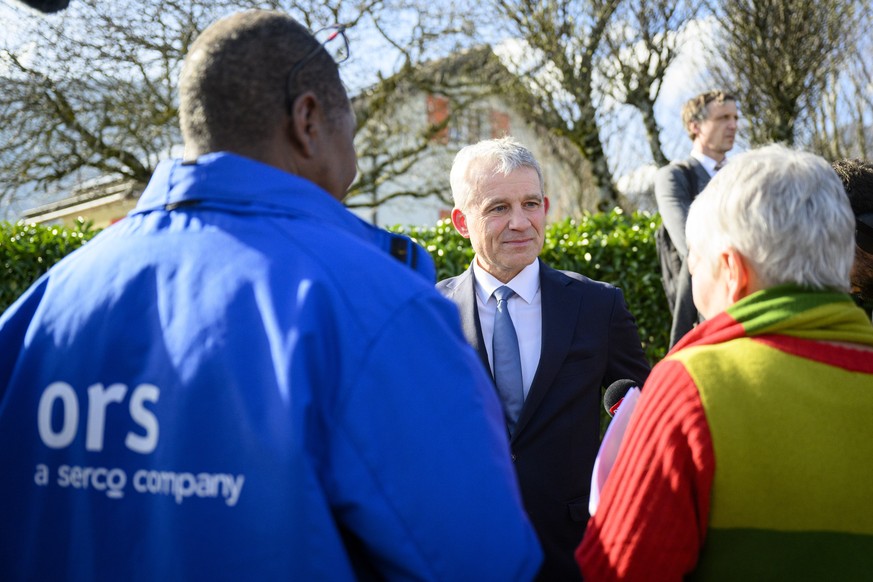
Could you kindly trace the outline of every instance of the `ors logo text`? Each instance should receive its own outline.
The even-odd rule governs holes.
[[[234,474],[150,469],[137,469],[129,480],[127,470],[117,467],[97,467],[62,464],[57,468],[55,484],[62,488],[94,491],[101,493],[112,499],[122,499],[130,480],[134,493],[171,496],[179,504],[191,497],[204,498],[222,498],[229,507],[237,506],[246,476]],[[111,404],[123,404],[127,398],[127,414],[143,433],[130,431],[125,435],[124,446],[131,451],[143,455],[151,454],[158,445],[159,425],[157,415],[146,406],[158,402],[161,390],[153,384],[140,384],[128,394],[129,388],[125,384],[115,383],[108,386],[98,383],[87,388],[85,435],[85,450],[98,453],[103,451],[107,413]],[[50,449],[64,449],[74,442],[80,426],[80,401],[73,387],[65,382],[53,382],[44,389],[39,401],[37,413],[38,433],[43,444]],[[51,486],[51,469],[45,464],[37,464],[33,482],[39,486]],[[60,406],[61,418],[60,427],[53,426],[52,415],[56,406]]]

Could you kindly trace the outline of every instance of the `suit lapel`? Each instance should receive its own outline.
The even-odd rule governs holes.
[[[695,173],[698,191],[692,194],[695,198],[707,185],[711,178],[701,162],[694,157],[690,157],[689,162],[690,166]]]
[[[475,280],[471,266],[468,270],[458,276],[450,298],[457,306],[460,314],[463,332],[467,341],[477,352],[486,370],[491,373],[487,351],[485,347],[479,320],[475,284]]]
[[[573,280],[540,261],[540,275],[542,314],[542,346],[539,364],[519,418],[513,439],[523,432],[524,427],[532,417],[548,391],[565,360],[573,339],[581,307],[582,299],[581,293],[569,284]]]

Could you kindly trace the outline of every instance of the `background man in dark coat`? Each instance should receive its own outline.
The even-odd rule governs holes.
[[[738,115],[735,97],[721,90],[711,90],[696,96],[685,104],[682,111],[683,124],[693,143],[689,157],[661,168],[656,175],[654,189],[657,205],[668,234],[682,262],[681,270],[676,282],[675,297],[667,297],[673,312],[673,319],[670,337],[670,348],[700,320],[691,296],[691,279],[685,262],[688,252],[685,240],[685,225],[689,208],[693,200],[706,186],[712,177],[726,162],[726,153],[732,149],[737,129]]]

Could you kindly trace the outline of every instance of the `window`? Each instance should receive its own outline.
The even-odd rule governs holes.
[[[482,104],[474,104],[457,111],[451,111],[451,103],[448,96],[429,94],[426,102],[427,114],[427,123],[431,126],[446,125],[432,136],[432,141],[445,145],[449,144],[461,147],[485,139],[503,137],[510,134],[510,118],[508,113],[490,108]]]
[[[435,126],[444,123],[449,115],[449,99],[441,95],[427,95],[427,121],[430,126]],[[444,127],[430,139],[444,145],[448,143],[449,135],[448,127]]]

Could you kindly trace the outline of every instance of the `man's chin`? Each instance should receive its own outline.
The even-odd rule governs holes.
[[[520,271],[527,267],[535,261],[537,257],[535,256],[525,255],[527,256],[520,256],[509,262],[508,261],[508,265],[511,266],[514,271]]]

